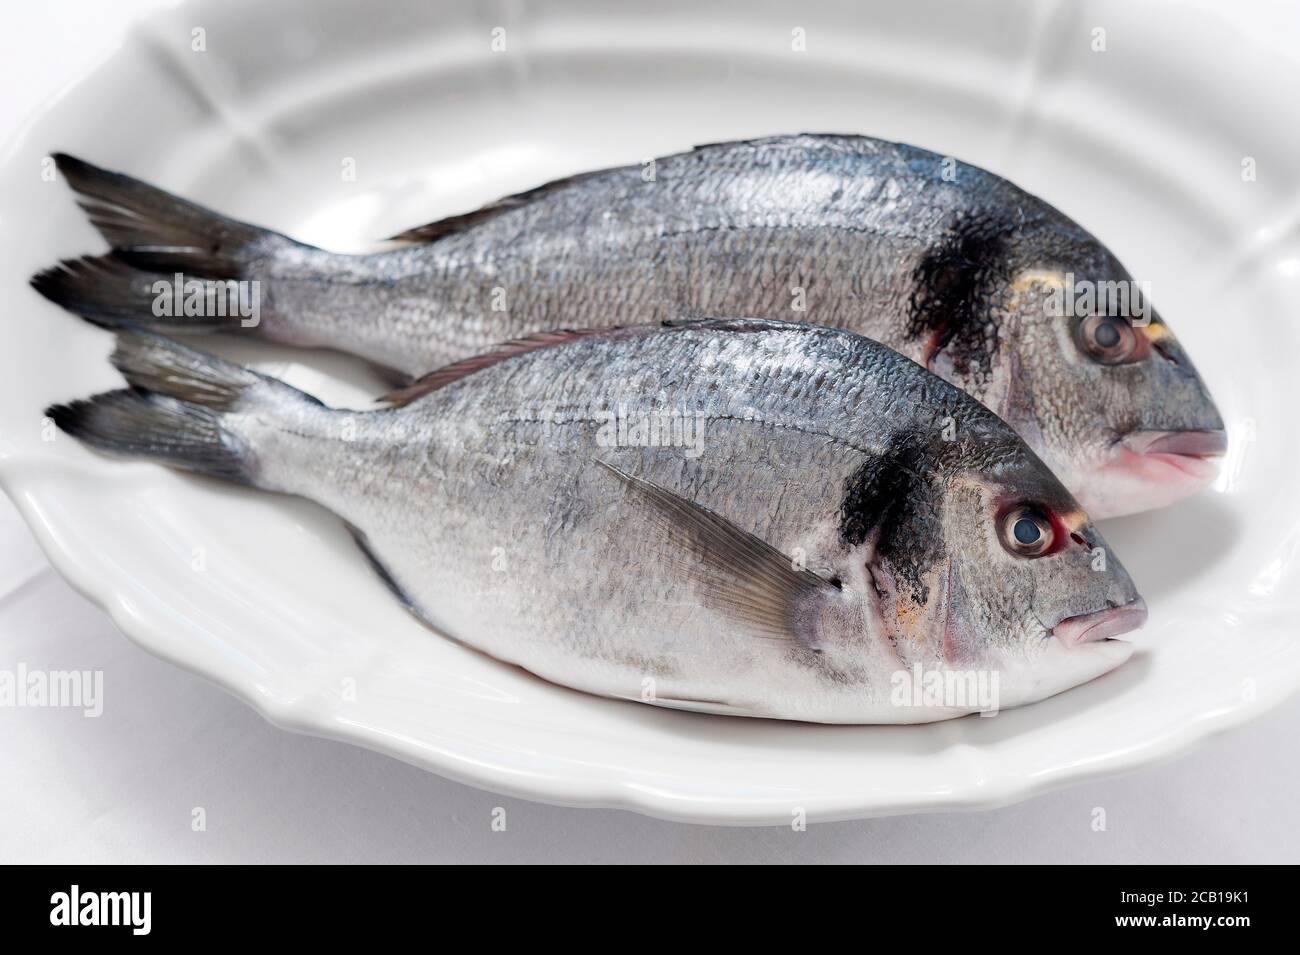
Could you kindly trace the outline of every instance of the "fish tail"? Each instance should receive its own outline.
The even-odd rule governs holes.
[[[44,297],[98,326],[111,329],[133,327],[151,328],[172,332],[198,333],[223,330],[233,322],[230,316],[217,314],[217,308],[201,308],[197,314],[184,314],[185,310],[172,307],[175,277],[136,268],[114,254],[67,259],[33,276],[29,283]],[[205,299],[216,296],[215,288]],[[167,303],[167,309],[159,308],[160,303]]]
[[[52,157],[94,226],[113,248],[112,255],[71,260],[33,276],[32,284],[43,296],[95,323],[112,328],[130,324],[167,328],[170,332],[201,332],[229,326],[257,327],[249,320],[248,309],[218,307],[235,288],[228,283],[254,282],[267,263],[290,251],[325,254],[275,232],[230,218],[135,179],[60,153]],[[180,307],[184,300],[198,294],[197,304]]]
[[[225,216],[126,175],[106,170],[61,152],[53,157],[58,169],[78,195],[78,202],[100,233],[119,254],[138,267],[160,271],[188,270],[212,278],[242,278],[261,248],[285,243],[298,244],[284,236]]]
[[[112,361],[132,387],[104,393],[85,399],[52,406],[45,411],[60,429],[93,448],[109,454],[152,459],[180,469],[213,476],[236,483],[265,487],[247,412],[256,409],[258,418],[274,412],[274,406],[321,409],[318,401],[284,383],[145,331],[120,333]]]
[[[63,431],[92,447],[109,454],[156,459],[177,468],[217,477],[231,482],[250,485],[254,483],[238,443],[223,431],[219,413],[164,396],[122,389],[47,408],[46,413]]]

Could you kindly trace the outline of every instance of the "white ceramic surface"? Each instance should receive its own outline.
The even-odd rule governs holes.
[[[185,3],[136,27],[123,47],[45,110],[5,152],[0,186],[0,286],[7,290],[0,382],[0,478],[57,568],[147,650],[208,676],[284,727],[360,743],[466,782],[557,804],[623,806],[674,819],[726,823],[788,823],[797,808],[814,820],[1004,803],[1065,782],[1162,758],[1276,704],[1300,684],[1294,566],[1300,535],[1295,506],[1296,300],[1300,284],[1300,133],[1291,92],[1300,87],[1300,18],[1281,4],[942,2],[713,6],[665,1],[625,10],[598,3],[370,5],[297,1],[277,5]],[[798,130],[862,132],[914,143],[991,168],[1055,203],[1106,240],[1152,292],[1214,391],[1232,435],[1224,475],[1213,490],[1176,507],[1103,527],[1152,607],[1139,652],[1121,671],[1052,700],[997,716],[918,727],[825,727],[698,716],[592,698],[552,686],[443,640],[413,622],[369,573],[345,531],[319,508],[93,455],[42,423],[43,406],[118,384],[106,361],[110,338],[41,301],[24,283],[42,265],[102,247],[61,183],[42,178],[47,152],[68,150],[321,245],[354,250],[385,234],[575,170],[642,159],[699,142]],[[349,360],[227,343],[222,350],[271,369],[329,401],[362,403],[378,384]],[[505,51],[492,52],[493,29],[505,28]],[[1253,157],[1257,178],[1243,181],[1243,158]],[[791,49],[795,29],[804,30],[806,51]],[[356,181],[341,176],[345,159],[355,160]]]

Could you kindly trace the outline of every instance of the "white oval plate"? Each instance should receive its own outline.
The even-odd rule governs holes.
[[[859,5],[746,3],[732,9],[658,0],[637,11],[596,2],[486,5],[417,1],[382,5],[297,0],[274,5],[205,2],[182,5],[137,27],[121,49],[40,115],[5,154],[0,199],[0,276],[7,291],[0,410],[0,477],[56,567],[145,649],[213,679],[283,727],[361,744],[474,785],[553,803],[626,807],[663,817],[709,823],[787,823],[800,808],[811,820],[998,805],[1077,779],[1141,765],[1262,712],[1300,684],[1294,567],[1297,550],[1295,414],[1300,405],[1295,309],[1300,283],[1300,131],[1289,92],[1300,87],[1300,23],[1279,4],[1232,5],[1230,13],[1157,3],[917,2]],[[111,338],[54,308],[25,286],[29,275],[58,258],[102,249],[62,182],[44,179],[44,156],[61,148],[315,243],[355,250],[384,235],[574,171],[640,160],[703,142],[798,130],[860,132],[910,142],[986,166],[1052,201],[1105,239],[1152,292],[1200,367],[1230,424],[1231,449],[1219,484],[1193,501],[1103,528],[1151,604],[1151,621],[1130,664],[1094,683],[1019,711],[919,727],[826,727],[684,714],[568,692],[457,646],[415,624],[374,579],[339,523],[317,507],[91,454],[41,421],[43,406],[119,384],[105,361]],[[341,357],[226,344],[223,350],[282,374],[328,401],[363,402],[378,384]],[[493,541],[464,560],[491,560]]]

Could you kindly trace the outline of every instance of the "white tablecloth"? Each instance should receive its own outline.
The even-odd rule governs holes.
[[[730,830],[669,824],[623,812],[562,809],[505,799],[444,780],[371,752],[279,731],[222,691],[139,650],[51,570],[11,505],[0,500],[0,668],[99,669],[104,673],[104,710],[98,719],[57,708],[0,708],[0,862],[525,862],[548,861],[651,862],[1300,862],[1300,767],[1292,754],[1300,725],[1300,700],[1171,764],[1058,792],[996,812],[904,817],[788,829]],[[91,0],[56,0],[7,8],[0,38],[0,135],[7,137],[24,115],[115,42],[125,17],[157,0],[96,4]],[[493,809],[506,808],[506,831],[493,831]],[[1092,828],[1097,807],[1105,810],[1106,831]],[[203,810],[206,829],[193,828],[196,807]]]

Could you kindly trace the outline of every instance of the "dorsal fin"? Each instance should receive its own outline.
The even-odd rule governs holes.
[[[407,244],[426,244],[431,243],[447,235],[462,231],[525,204],[519,198],[511,196],[470,212],[451,216],[426,224],[408,229],[389,237],[386,241]]]
[[[623,331],[621,326],[607,328],[561,329],[539,332],[506,342],[487,352],[451,363],[425,375],[377,399],[393,407],[403,407],[428,394],[483,369],[519,355],[583,338],[601,335],[613,336]]]
[[[767,319],[733,318],[692,318],[677,320],[666,320],[656,324],[542,331],[509,341],[487,352],[449,364],[383,396],[377,400],[392,407],[403,407],[430,393],[438,390],[480,370],[520,355],[590,337],[618,337],[653,334],[667,331],[703,328],[740,333],[776,330],[795,327],[794,323]]]
[[[613,171],[607,169],[560,178],[525,191],[502,198],[473,211],[452,216],[406,230],[391,237],[386,241],[410,244],[428,244],[444,237],[467,229],[544,198],[552,193],[576,184],[586,179]]]

